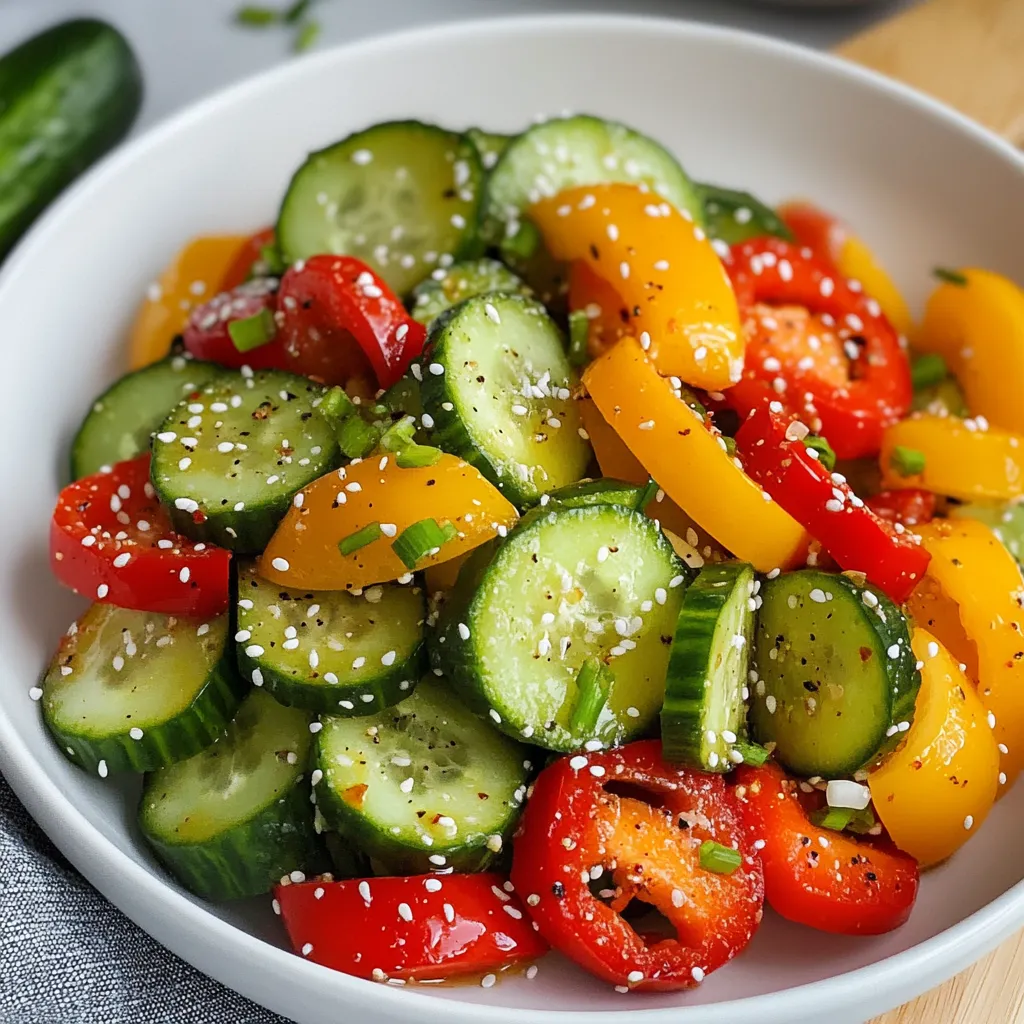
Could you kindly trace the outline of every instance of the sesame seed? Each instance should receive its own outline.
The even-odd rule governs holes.
[[[97,771],[98,775],[102,778],[106,778],[108,774],[108,769],[107,764],[105,760],[100,760],[97,765]]]
[[[436,362],[429,363],[428,369],[431,374],[437,376],[443,375],[445,371],[444,365]]]
[[[644,976],[643,972],[639,970],[631,970],[627,976],[627,981],[631,984],[636,984],[643,980]]]
[[[109,592],[109,586],[106,583],[98,585],[96,592],[97,599],[105,599]]]
[[[972,815],[967,815],[964,820],[964,830],[970,830],[973,826],[974,820]]]
[[[409,793],[412,791],[414,784],[414,780],[412,777],[408,777],[401,782],[399,786],[400,790],[404,793]]]
[[[372,899],[371,890],[368,881],[363,880],[358,883],[358,891],[367,906],[371,905]]]
[[[480,983],[483,988],[487,989],[492,988],[496,981],[496,977],[493,973],[489,973],[484,975]]]
[[[468,626],[464,623],[460,622],[458,625],[458,632],[461,639],[465,641],[469,639],[471,634]]]
[[[31,700],[35,701],[39,701],[43,695],[43,691],[39,686],[34,686],[29,689],[28,694]]]
[[[691,976],[695,982],[700,983],[705,979],[705,971],[701,968],[696,966],[691,969]]]
[[[577,755],[570,760],[569,764],[571,769],[578,771],[587,766],[588,762],[587,758],[581,755]]]
[[[404,921],[411,922],[413,919],[413,915],[410,907],[407,903],[403,902],[398,905],[398,914]]]
[[[285,559],[281,557],[276,557],[272,559],[271,565],[275,569],[284,572],[290,570],[290,563]]]

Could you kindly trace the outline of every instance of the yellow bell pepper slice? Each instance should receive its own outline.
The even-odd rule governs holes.
[[[356,590],[372,584],[396,580],[411,571],[392,548],[394,538],[418,521],[432,517],[441,527],[450,522],[459,531],[454,538],[417,563],[417,570],[458,558],[514,525],[519,513],[473,466],[447,453],[432,467],[398,468],[394,457],[376,454],[319,478],[297,495],[259,560],[259,574],[290,589]],[[374,540],[344,556],[337,545],[374,523],[381,527]]]
[[[433,595],[454,588],[459,572],[468,557],[468,552],[441,562],[435,562],[427,566],[423,576],[428,595]]]
[[[980,499],[1003,500],[1024,496],[1024,438],[974,419],[966,420],[948,416],[914,415],[888,428],[884,433],[880,457],[883,486],[887,488],[922,487],[939,494],[965,500]],[[894,464],[894,450],[898,447],[911,449],[924,455],[924,471],[910,476],[900,475],[898,458]]]
[[[130,332],[129,343],[129,365],[132,370],[154,363],[168,354],[173,339],[186,325],[189,313],[194,306],[208,301],[220,291],[222,281],[248,240],[250,236],[223,235],[198,237],[185,245],[151,288],[138,313]]]
[[[742,373],[745,341],[734,291],[722,263],[703,231],[655,194],[633,185],[619,183],[571,188],[533,206],[529,211],[551,253],[559,259],[583,261],[616,291],[630,315],[628,327],[631,334],[642,339],[659,371],[706,390],[719,391],[738,381]]]
[[[905,609],[915,624],[931,633],[956,660],[968,677],[975,682],[978,678],[978,646],[966,635],[960,617],[959,606],[948,596],[934,579],[926,576],[915,588],[905,605]]]
[[[994,718],[995,739],[1000,743],[1002,779],[1012,781],[1024,765],[1024,581],[1019,566],[990,528],[975,520],[937,520],[914,527],[932,558],[926,572],[959,607],[959,616],[966,634],[976,645],[978,658],[977,685],[981,702]]]
[[[914,351],[936,353],[943,357],[964,391],[968,407],[974,415],[983,415],[991,424],[1024,435],[1024,320],[1024,291],[1011,281],[993,272],[973,268],[960,271],[966,284],[943,283],[933,292],[926,305],[924,319],[914,341]]]
[[[917,659],[923,663],[914,720],[902,746],[867,778],[876,813],[897,846],[917,859],[923,868],[948,858],[978,830],[994,804],[998,788],[999,753],[986,711],[972,685],[960,669],[953,655],[928,632],[917,627],[912,635],[912,648]]]
[[[723,546],[761,571],[794,566],[803,560],[810,540],[804,529],[749,478],[694,411],[675,395],[671,382],[661,375],[635,338],[625,338],[585,369],[583,382],[598,411],[667,495]]]

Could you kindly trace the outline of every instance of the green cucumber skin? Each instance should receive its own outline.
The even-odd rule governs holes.
[[[149,726],[139,740],[132,739],[127,728],[120,734],[99,739],[93,739],[61,730],[54,723],[44,702],[44,720],[55,741],[72,762],[90,772],[95,772],[102,760],[110,772],[128,771],[149,772],[193,756],[221,737],[249,689],[249,684],[242,681],[227,652],[214,667],[190,706],[158,727]]]
[[[756,667],[760,677],[751,699],[750,720],[752,734],[758,743],[776,742],[775,756],[797,775],[835,778],[850,774],[875,762],[902,741],[903,732],[886,735],[890,728],[902,722],[912,723],[916,699],[921,679],[911,647],[909,629],[905,615],[882,593],[869,585],[859,585],[846,576],[810,570],[803,570],[762,581],[762,608],[758,617],[754,647]],[[773,661],[767,652],[774,644],[766,622],[766,609],[792,586],[794,576],[810,591],[814,586],[844,597],[842,604],[857,617],[842,629],[842,636],[859,649],[851,652],[851,657],[866,661],[859,648],[868,640],[870,656],[883,666],[885,678],[879,691],[887,701],[883,714],[877,721],[865,723],[865,735],[857,750],[850,753],[845,762],[831,749],[817,752],[805,748],[794,750],[792,741],[780,742],[774,729],[774,715],[766,710],[766,695],[761,695],[760,688]],[[846,680],[841,653],[831,657],[825,682]],[[814,721],[807,715],[805,735],[820,736],[830,727],[827,721]],[[794,611],[787,610],[782,620],[789,634],[802,631]],[[872,606],[863,603],[863,592],[870,592],[877,603]],[[887,652],[894,643],[899,649],[898,658],[889,658]],[[782,711],[783,700],[777,695],[776,715]],[[858,639],[854,634],[854,627],[864,630]]]
[[[645,488],[624,481],[603,477],[596,479],[584,479],[547,493],[550,502],[565,507],[585,507],[604,504],[617,505],[636,510]]]
[[[706,183],[698,183],[697,188],[701,198],[707,232],[711,238],[733,245],[756,237],[773,236],[791,242],[795,240],[791,231],[774,210],[747,192],[729,189]],[[735,211],[746,208],[750,213],[749,219],[742,223],[734,218]]]
[[[428,327],[435,318],[454,306],[469,298],[490,292],[518,293],[532,298],[532,291],[520,277],[498,260],[486,257],[454,264],[446,269],[443,278],[429,277],[415,287],[409,305],[412,317]]]
[[[330,862],[322,841],[315,831],[308,787],[303,785],[301,776],[284,796],[264,808],[256,817],[200,844],[176,844],[168,842],[146,828],[144,808],[152,777],[148,778],[141,799],[139,820],[145,838],[160,861],[183,886],[200,897],[219,900],[230,900],[262,895],[269,892],[289,873],[298,869],[309,876],[328,870]]]
[[[142,104],[142,77],[136,58],[124,37],[114,27],[92,18],[63,22],[27,40],[0,59],[0,219],[0,258],[4,257],[28,226],[62,189],[126,135]]]
[[[515,136],[491,132],[474,127],[467,130],[466,136],[475,147],[479,155],[482,166],[487,172],[494,167],[509,144]]]
[[[261,685],[281,704],[306,710],[319,714],[327,714],[338,717],[363,717],[375,714],[401,701],[412,693],[427,664],[426,644],[423,640],[408,659],[391,670],[363,683],[351,686],[308,683],[295,679],[268,666],[265,660],[255,659],[244,653],[244,642],[237,645],[238,667],[244,678],[251,679],[256,668],[263,680]],[[364,702],[359,695],[372,692],[375,696],[372,702]],[[340,700],[348,700],[353,706],[350,710],[340,705]]]
[[[705,566],[686,591],[675,634],[668,671],[665,701],[661,714],[663,750],[667,761],[690,765],[705,771],[728,772],[734,767],[728,756],[731,745],[723,740],[718,729],[717,741],[709,747],[705,715],[706,701],[714,698],[714,683],[710,699],[705,681],[712,678],[715,668],[710,662],[719,647],[717,632],[720,618],[738,586],[743,589],[741,600],[746,603],[756,576],[753,568],[745,563],[723,563]],[[749,663],[754,627],[754,613],[748,610],[743,616],[741,630],[744,640],[745,664]],[[737,693],[734,713],[726,728],[737,736],[744,732],[745,704]],[[746,683],[745,667],[738,684],[741,692]],[[710,764],[709,755],[713,749],[715,764]]]

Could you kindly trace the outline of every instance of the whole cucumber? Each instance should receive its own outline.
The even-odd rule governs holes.
[[[142,101],[142,77],[135,55],[124,37],[110,25],[94,19],[75,19],[58,24],[29,39],[0,59],[0,258],[4,257],[35,218],[67,184],[121,140],[131,127]]]

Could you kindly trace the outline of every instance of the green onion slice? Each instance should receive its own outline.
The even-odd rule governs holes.
[[[336,435],[343,454],[349,458],[364,458],[376,447],[380,438],[379,431],[371,425],[367,423],[356,413],[345,418],[336,429]]]
[[[636,510],[642,512],[651,501],[654,500],[660,488],[656,481],[651,477],[641,493],[636,505]]]
[[[812,813],[810,817],[813,823],[822,828],[837,831],[842,831],[847,828],[853,818],[854,812],[852,808],[828,807]]]
[[[377,540],[383,533],[379,522],[373,522],[359,530],[341,539],[338,543],[338,549],[341,555],[347,557]]]
[[[571,364],[578,367],[586,365],[589,361],[588,347],[589,325],[589,318],[584,310],[577,310],[569,313],[569,338],[568,357]]]
[[[229,322],[228,327],[228,333],[235,348],[240,352],[247,352],[265,345],[276,337],[277,327],[273,314],[269,309],[265,308],[258,313],[250,317]]]
[[[911,369],[912,384],[915,391],[921,390],[939,384],[949,376],[948,367],[943,357],[935,353],[925,353],[912,360]]]
[[[431,446],[411,444],[398,451],[395,461],[398,467],[403,469],[428,467],[434,465],[439,461],[443,454],[442,450]]]
[[[450,522],[441,527],[434,518],[427,518],[414,523],[405,529],[392,543],[393,550],[410,571],[415,570],[417,563],[431,552],[441,547],[456,536],[457,530]]]
[[[890,466],[901,476],[906,477],[917,476],[924,472],[926,461],[924,453],[916,449],[903,446],[895,446],[892,450],[890,457]]]
[[[591,656],[584,661],[576,675],[577,695],[570,717],[570,730],[579,735],[591,736],[596,728],[602,711],[606,705],[611,685],[614,679],[612,672],[596,657]]]
[[[734,744],[734,749],[742,755],[743,759],[743,763],[754,766],[759,766],[764,764],[769,758],[769,752],[762,746],[748,742],[740,741]]]
[[[836,463],[836,456],[827,439],[821,436],[813,434],[807,434],[803,440],[804,445],[818,453],[818,460],[830,473],[834,470]]]
[[[703,869],[720,874],[731,875],[739,868],[742,862],[742,858],[739,851],[710,840],[705,840],[701,845],[699,852],[699,863]]]
[[[940,267],[934,267],[933,272],[935,277],[947,283],[962,287],[968,285],[968,278],[962,273],[952,269]]]

